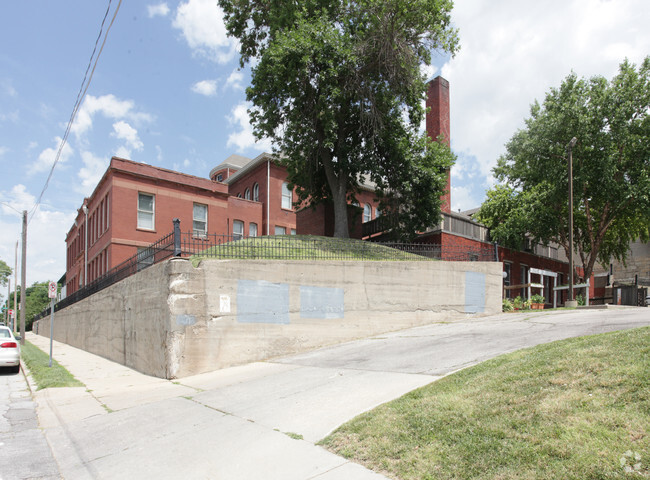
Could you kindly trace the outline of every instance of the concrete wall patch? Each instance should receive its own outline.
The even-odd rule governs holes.
[[[237,321],[240,323],[255,323],[290,324],[289,313],[289,285],[284,283],[273,283],[261,280],[238,280],[237,287]]]
[[[465,313],[485,313],[486,289],[486,274],[477,272],[467,271],[465,273]]]
[[[300,286],[300,314],[301,318],[323,319],[340,319],[344,318],[345,309],[344,308],[344,288],[334,288],[310,286]]]
[[[176,316],[176,324],[180,326],[190,326],[196,324],[196,317],[193,315],[181,314]]]

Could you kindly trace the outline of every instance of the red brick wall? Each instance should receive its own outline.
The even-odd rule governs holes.
[[[118,265],[137,253],[137,248],[147,246],[173,231],[173,218],[180,218],[182,232],[191,232],[193,225],[193,204],[198,203],[208,206],[208,233],[227,234],[229,225],[229,205],[226,185],[199,178],[120,159],[114,158],[95,191],[87,200],[89,226],[93,227],[95,216],[102,202],[108,195],[108,226],[102,234],[88,235],[88,281],[92,281],[110,269]],[[72,227],[66,239],[68,256],[66,273],[67,293],[71,294],[85,283],[83,276],[85,259],[83,251],[85,244],[84,232],[86,219],[83,211],[79,208],[76,226]],[[155,195],[154,218],[154,230],[137,229],[138,192]],[[233,213],[261,221],[261,205],[243,206],[237,203],[233,209]]]
[[[270,161],[270,170],[267,174],[269,161],[259,163],[256,167],[236,178],[229,186],[229,194],[235,197],[239,195],[245,196],[246,188],[250,189],[252,199],[254,183],[259,185],[260,190],[259,201],[263,206],[262,210],[263,220],[260,225],[259,235],[274,234],[276,226],[285,227],[287,234],[296,229],[296,214],[294,209],[282,209],[282,183],[286,181],[286,168]],[[269,188],[267,188],[267,176],[269,172]],[[297,198],[294,191],[293,200]]]
[[[433,140],[437,140],[438,136],[443,136],[445,144],[450,145],[450,111],[449,88],[449,82],[439,76],[429,82],[426,105],[429,110],[426,116],[426,129],[428,136]],[[447,171],[447,180],[446,193],[441,196],[442,202],[441,211],[446,212],[451,210],[450,183],[450,173]]]

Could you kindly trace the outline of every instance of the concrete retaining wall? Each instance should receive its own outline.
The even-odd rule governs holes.
[[[238,364],[267,359],[389,331],[445,320],[464,318],[468,315],[494,314],[501,311],[502,264],[493,262],[343,262],[206,260],[194,269],[186,259],[173,259],[152,267],[55,314],[54,339],[100,355],[145,373],[164,378],[177,378]],[[38,332],[49,337],[49,318],[38,321]]]

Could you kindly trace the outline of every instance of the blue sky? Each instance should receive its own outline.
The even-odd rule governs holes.
[[[108,36],[85,99],[39,208],[31,215],[28,232],[27,283],[59,278],[65,272],[65,236],[85,195],[90,195],[113,155],[206,177],[212,168],[234,152],[251,157],[271,148],[267,142],[255,142],[248,122],[244,90],[250,79],[249,70],[240,70],[234,41],[227,38],[215,0],[185,0],[176,2],[123,1]],[[580,76],[602,75],[611,79],[624,57],[638,64],[650,51],[650,10],[646,0],[550,0],[543,2],[512,0],[457,0],[452,17],[460,32],[461,50],[455,58],[436,57],[436,65],[426,71],[430,77],[441,74],[451,83],[451,147],[460,157],[452,172],[452,208],[464,210],[479,205],[493,180],[490,172],[508,139],[521,127],[532,102],[557,85],[573,70]],[[32,209],[45,184],[79,90],[109,1],[31,0],[4,3],[0,24],[0,163],[3,172],[0,191],[0,258],[13,267],[15,245],[21,230],[20,211]],[[119,0],[112,0],[107,25],[115,11]]]

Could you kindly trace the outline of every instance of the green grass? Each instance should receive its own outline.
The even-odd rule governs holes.
[[[650,477],[650,327],[602,335],[565,340],[508,354],[456,373],[360,416],[340,428],[321,442],[327,449],[395,479],[609,479]]]
[[[398,261],[429,260],[428,258],[365,241],[350,239],[340,239],[328,237],[310,236],[282,235],[284,236],[268,236],[245,239],[227,243],[206,249],[201,253],[191,257],[192,264],[196,267],[205,258],[222,259],[265,259],[275,260],[279,259],[294,260],[361,260],[384,261]]]
[[[25,345],[21,346],[21,357],[23,361],[27,366],[37,386],[38,390],[47,388],[62,387],[72,387],[83,386],[85,385],[76,379],[63,367],[54,360],[52,362],[52,367],[49,367],[49,355],[38,348],[29,342],[25,342]]]

